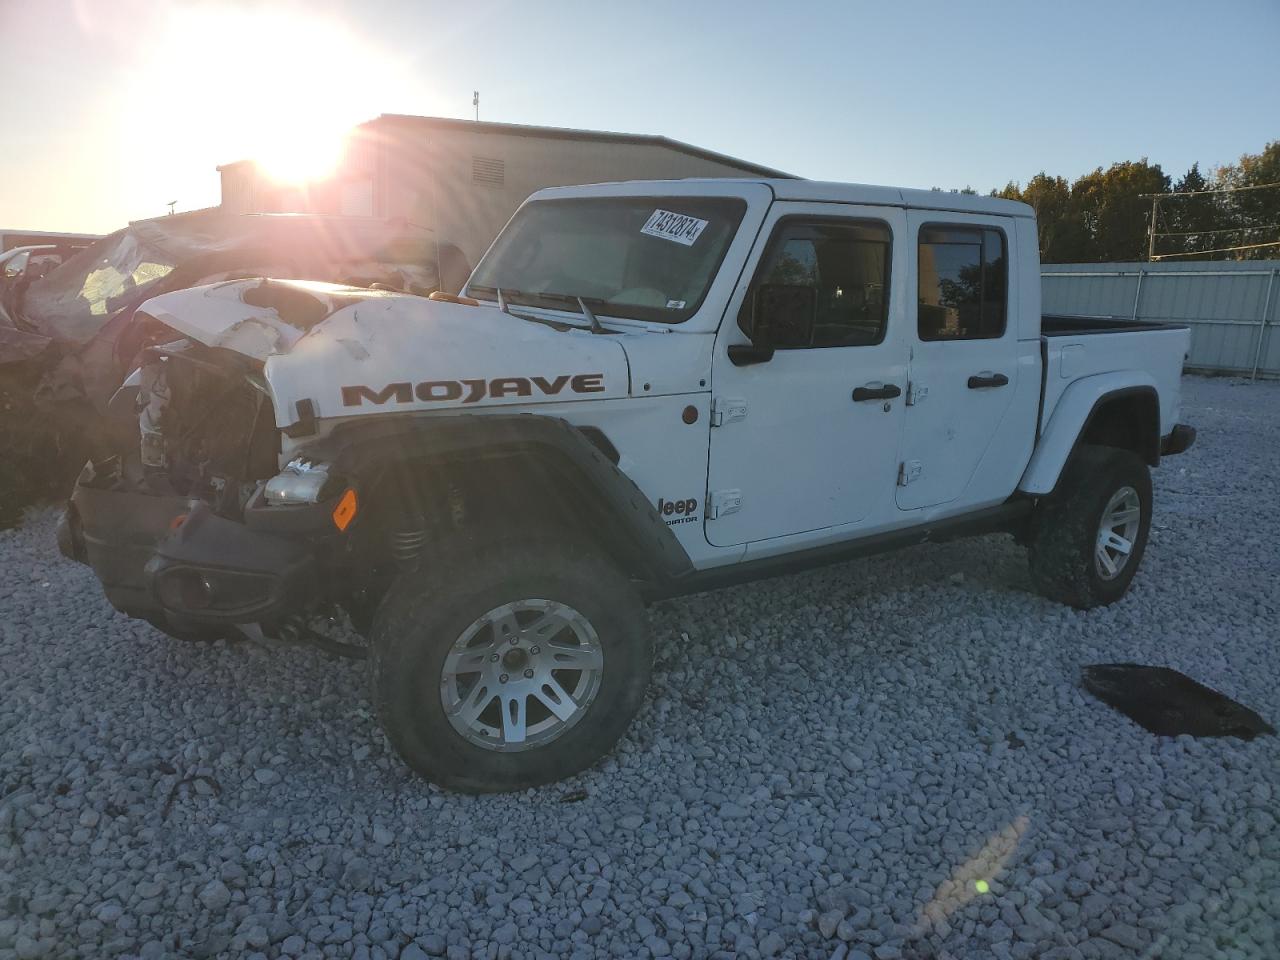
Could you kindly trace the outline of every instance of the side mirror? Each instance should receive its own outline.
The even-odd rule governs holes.
[[[764,284],[756,290],[752,343],[773,348],[809,347],[812,343],[816,314],[816,292],[813,286],[786,284]]]

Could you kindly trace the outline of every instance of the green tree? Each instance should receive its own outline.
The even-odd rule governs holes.
[[[1214,184],[1200,172],[1198,163],[1194,163],[1185,175],[1174,184],[1173,192],[1193,195],[1177,197],[1161,202],[1157,224],[1157,232],[1171,234],[1164,237],[1157,236],[1155,247],[1156,256],[1178,253],[1193,254],[1229,244],[1223,243],[1231,234],[1220,232],[1228,226],[1219,196],[1202,192],[1214,189]]]
[[[1157,164],[1153,165],[1144,159],[1115,163],[1104,171],[1101,167],[1079,178],[1071,187],[1071,205],[1074,216],[1078,218],[1086,243],[1084,260],[1095,262],[1141,260],[1146,258],[1150,200],[1143,195],[1169,192],[1170,179]]]
[[[1234,241],[1220,246],[1239,246],[1259,244],[1273,244],[1280,241],[1280,187],[1264,187],[1268,184],[1280,183],[1280,140],[1267,143],[1260,154],[1244,154],[1237,164],[1225,166],[1218,171],[1217,186],[1234,191],[1221,196],[1221,211],[1227,226],[1239,227],[1240,233],[1219,235],[1233,237]],[[1225,254],[1237,259],[1264,259],[1277,257],[1280,246],[1270,245]]]
[[[1051,177],[1042,171],[1029,180],[1025,188],[1011,182],[999,191],[993,191],[991,195],[1028,203],[1036,212],[1039,235],[1040,254],[1043,262],[1077,262],[1089,259],[1089,243],[1071,199],[1071,187],[1063,177]]]

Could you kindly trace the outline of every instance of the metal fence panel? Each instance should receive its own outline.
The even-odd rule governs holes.
[[[1191,343],[1187,366],[1194,370],[1280,377],[1280,338],[1274,329],[1280,321],[1280,260],[1235,262],[1176,262],[1080,264],[1047,264],[1042,266],[1043,311],[1047,314],[1185,323],[1191,327]]]

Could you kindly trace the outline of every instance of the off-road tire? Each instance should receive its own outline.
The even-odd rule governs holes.
[[[434,548],[418,567],[402,574],[383,597],[372,626],[371,679],[376,713],[392,746],[411,768],[438,786],[469,793],[515,791],[563,779],[594,764],[613,748],[642,704],[652,668],[652,648],[645,611],[635,587],[613,563],[584,545],[552,539],[474,541],[460,534]],[[451,723],[440,694],[445,659],[456,641],[479,618],[502,605],[532,598],[566,604],[587,619],[598,638],[604,657],[598,690],[579,720],[552,742],[520,752],[499,752],[470,743]]]
[[[1147,541],[1151,519],[1152,491],[1149,469],[1140,456],[1130,450],[1082,444],[1072,456],[1054,493],[1038,502],[1030,524],[1029,563],[1034,586],[1044,596],[1079,609],[1089,609],[1114,603],[1125,594],[1140,564]],[[1110,580],[1100,573],[1094,556],[1104,511],[1114,495],[1127,486],[1136,491],[1141,509],[1137,532],[1126,563]]]

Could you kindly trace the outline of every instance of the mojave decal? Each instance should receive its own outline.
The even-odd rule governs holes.
[[[488,379],[434,380],[416,382],[405,381],[389,383],[379,390],[367,385],[345,385],[340,388],[343,406],[361,406],[367,402],[376,405],[392,402],[399,404],[438,401],[460,401],[464,403],[475,403],[485,398],[530,397],[537,391],[540,395],[557,396],[567,387],[573,393],[585,394],[606,391],[603,372],[590,374],[560,375],[553,378],[534,377],[503,377]]]

